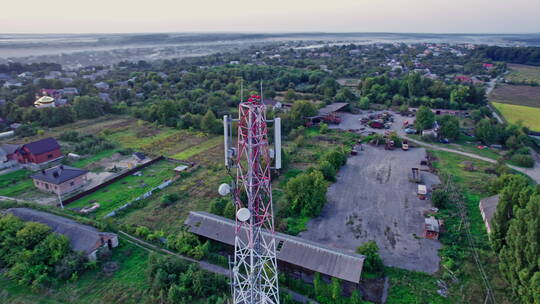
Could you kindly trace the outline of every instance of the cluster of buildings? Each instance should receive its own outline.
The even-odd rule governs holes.
[[[61,106],[67,104],[69,100],[72,100],[75,96],[79,95],[78,89],[74,87],[68,87],[61,89],[41,89],[39,95],[35,97],[37,98],[33,105],[37,108],[41,108]]]
[[[10,171],[22,168],[26,168],[37,172],[31,176],[36,187],[43,191],[63,195],[72,192],[81,188],[86,184],[88,171],[60,164],[59,161],[63,159],[61,148],[57,141],[53,138],[46,138],[37,141],[21,145],[13,144],[5,144],[0,147],[0,173],[4,170]],[[58,164],[51,168],[46,168],[54,164]]]

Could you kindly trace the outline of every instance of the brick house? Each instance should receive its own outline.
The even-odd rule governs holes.
[[[87,175],[88,171],[68,166],[60,165],[49,169],[43,170],[31,175],[35,186],[39,189],[47,192],[51,192],[56,194],[61,195],[74,191],[83,187],[87,180]]]
[[[40,164],[52,161],[58,159],[62,157],[61,148],[57,141],[53,138],[46,138],[41,140],[23,145],[17,149],[16,153],[18,162],[22,164],[32,163],[33,164]]]

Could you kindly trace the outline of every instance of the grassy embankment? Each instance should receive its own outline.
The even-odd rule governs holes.
[[[438,159],[433,165],[439,172],[440,176],[449,175],[459,191],[462,195],[470,224],[470,232],[479,256],[480,261],[489,279],[498,303],[512,303],[508,297],[507,283],[502,279],[497,264],[497,258],[489,244],[489,239],[479,209],[479,200],[489,195],[486,191],[486,184],[496,176],[485,172],[493,165],[486,162],[469,158],[449,152],[439,151],[433,151],[433,155]],[[442,233],[441,240],[444,246],[440,253],[443,258],[441,262],[443,266],[440,272],[443,278],[447,278],[451,275],[447,269],[452,269],[454,275],[458,276],[459,282],[450,285],[450,292],[452,303],[482,303],[485,298],[485,289],[476,264],[472,256],[472,252],[467,241],[463,223],[458,215],[457,208],[454,204],[441,209],[438,216],[445,221],[445,232]],[[462,165],[463,161],[471,161],[474,165],[475,171],[466,171]]]
[[[434,276],[395,268],[387,268],[385,272],[390,279],[390,289],[387,303],[392,304],[419,303],[483,303],[485,299],[485,289],[477,267],[471,254],[462,221],[458,215],[456,206],[445,206],[436,216],[444,220],[444,229],[440,239],[444,246],[440,252],[442,258],[440,270]],[[487,235],[478,206],[479,200],[488,195],[485,191],[485,186],[489,180],[495,176],[484,172],[492,165],[489,163],[448,152],[440,151],[431,151],[437,160],[434,164],[440,175],[450,174],[453,181],[463,195],[470,223],[470,230],[476,246],[480,259],[489,279],[498,303],[512,303],[508,296],[507,284],[501,278],[497,265],[497,259],[495,254],[490,248]],[[451,281],[452,276],[456,276],[459,281],[449,284],[449,298],[443,298],[437,294],[438,287],[437,280]],[[476,171],[465,171],[462,164],[465,161],[472,161],[475,167]]]
[[[478,146],[481,146],[482,144],[476,141],[474,137],[469,137],[464,134],[460,134],[458,139],[453,141],[449,144],[445,144],[437,142],[425,142],[437,146],[444,148],[451,149],[474,154],[484,157],[489,158],[496,160],[501,157],[499,150],[490,148],[479,149]],[[420,141],[424,141],[420,135],[407,135],[407,136]]]
[[[35,304],[78,303],[82,304],[121,303],[141,303],[148,299],[146,292],[149,287],[144,273],[146,268],[148,253],[144,250],[121,240],[119,247],[113,251],[111,261],[118,263],[119,269],[110,275],[103,272],[99,267],[85,272],[75,282],[67,282],[50,290],[35,294],[30,292],[28,287],[19,285],[0,275],[0,297],[3,303]]]

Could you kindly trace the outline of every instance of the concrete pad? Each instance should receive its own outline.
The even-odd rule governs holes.
[[[439,267],[438,251],[442,246],[437,240],[423,239],[424,212],[432,206],[429,200],[421,200],[416,197],[417,184],[408,181],[412,167],[420,167],[420,161],[425,158],[425,149],[415,148],[408,151],[397,150],[387,151],[380,147],[366,146],[364,151],[359,151],[358,155],[349,157],[346,165],[339,172],[337,182],[331,185],[327,195],[328,201],[320,216],[308,222],[308,230],[300,234],[301,237],[328,245],[353,251],[365,241],[375,240],[380,248],[380,255],[386,265],[430,273],[436,272]],[[431,190],[431,185],[439,183],[438,177],[428,172],[420,172],[425,183]]]

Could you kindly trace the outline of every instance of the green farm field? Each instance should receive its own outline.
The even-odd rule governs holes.
[[[516,123],[520,121],[526,126],[535,131],[540,131],[540,108],[537,108],[524,106],[508,104],[496,102],[492,102],[496,109],[503,115],[505,119],[512,123]]]

